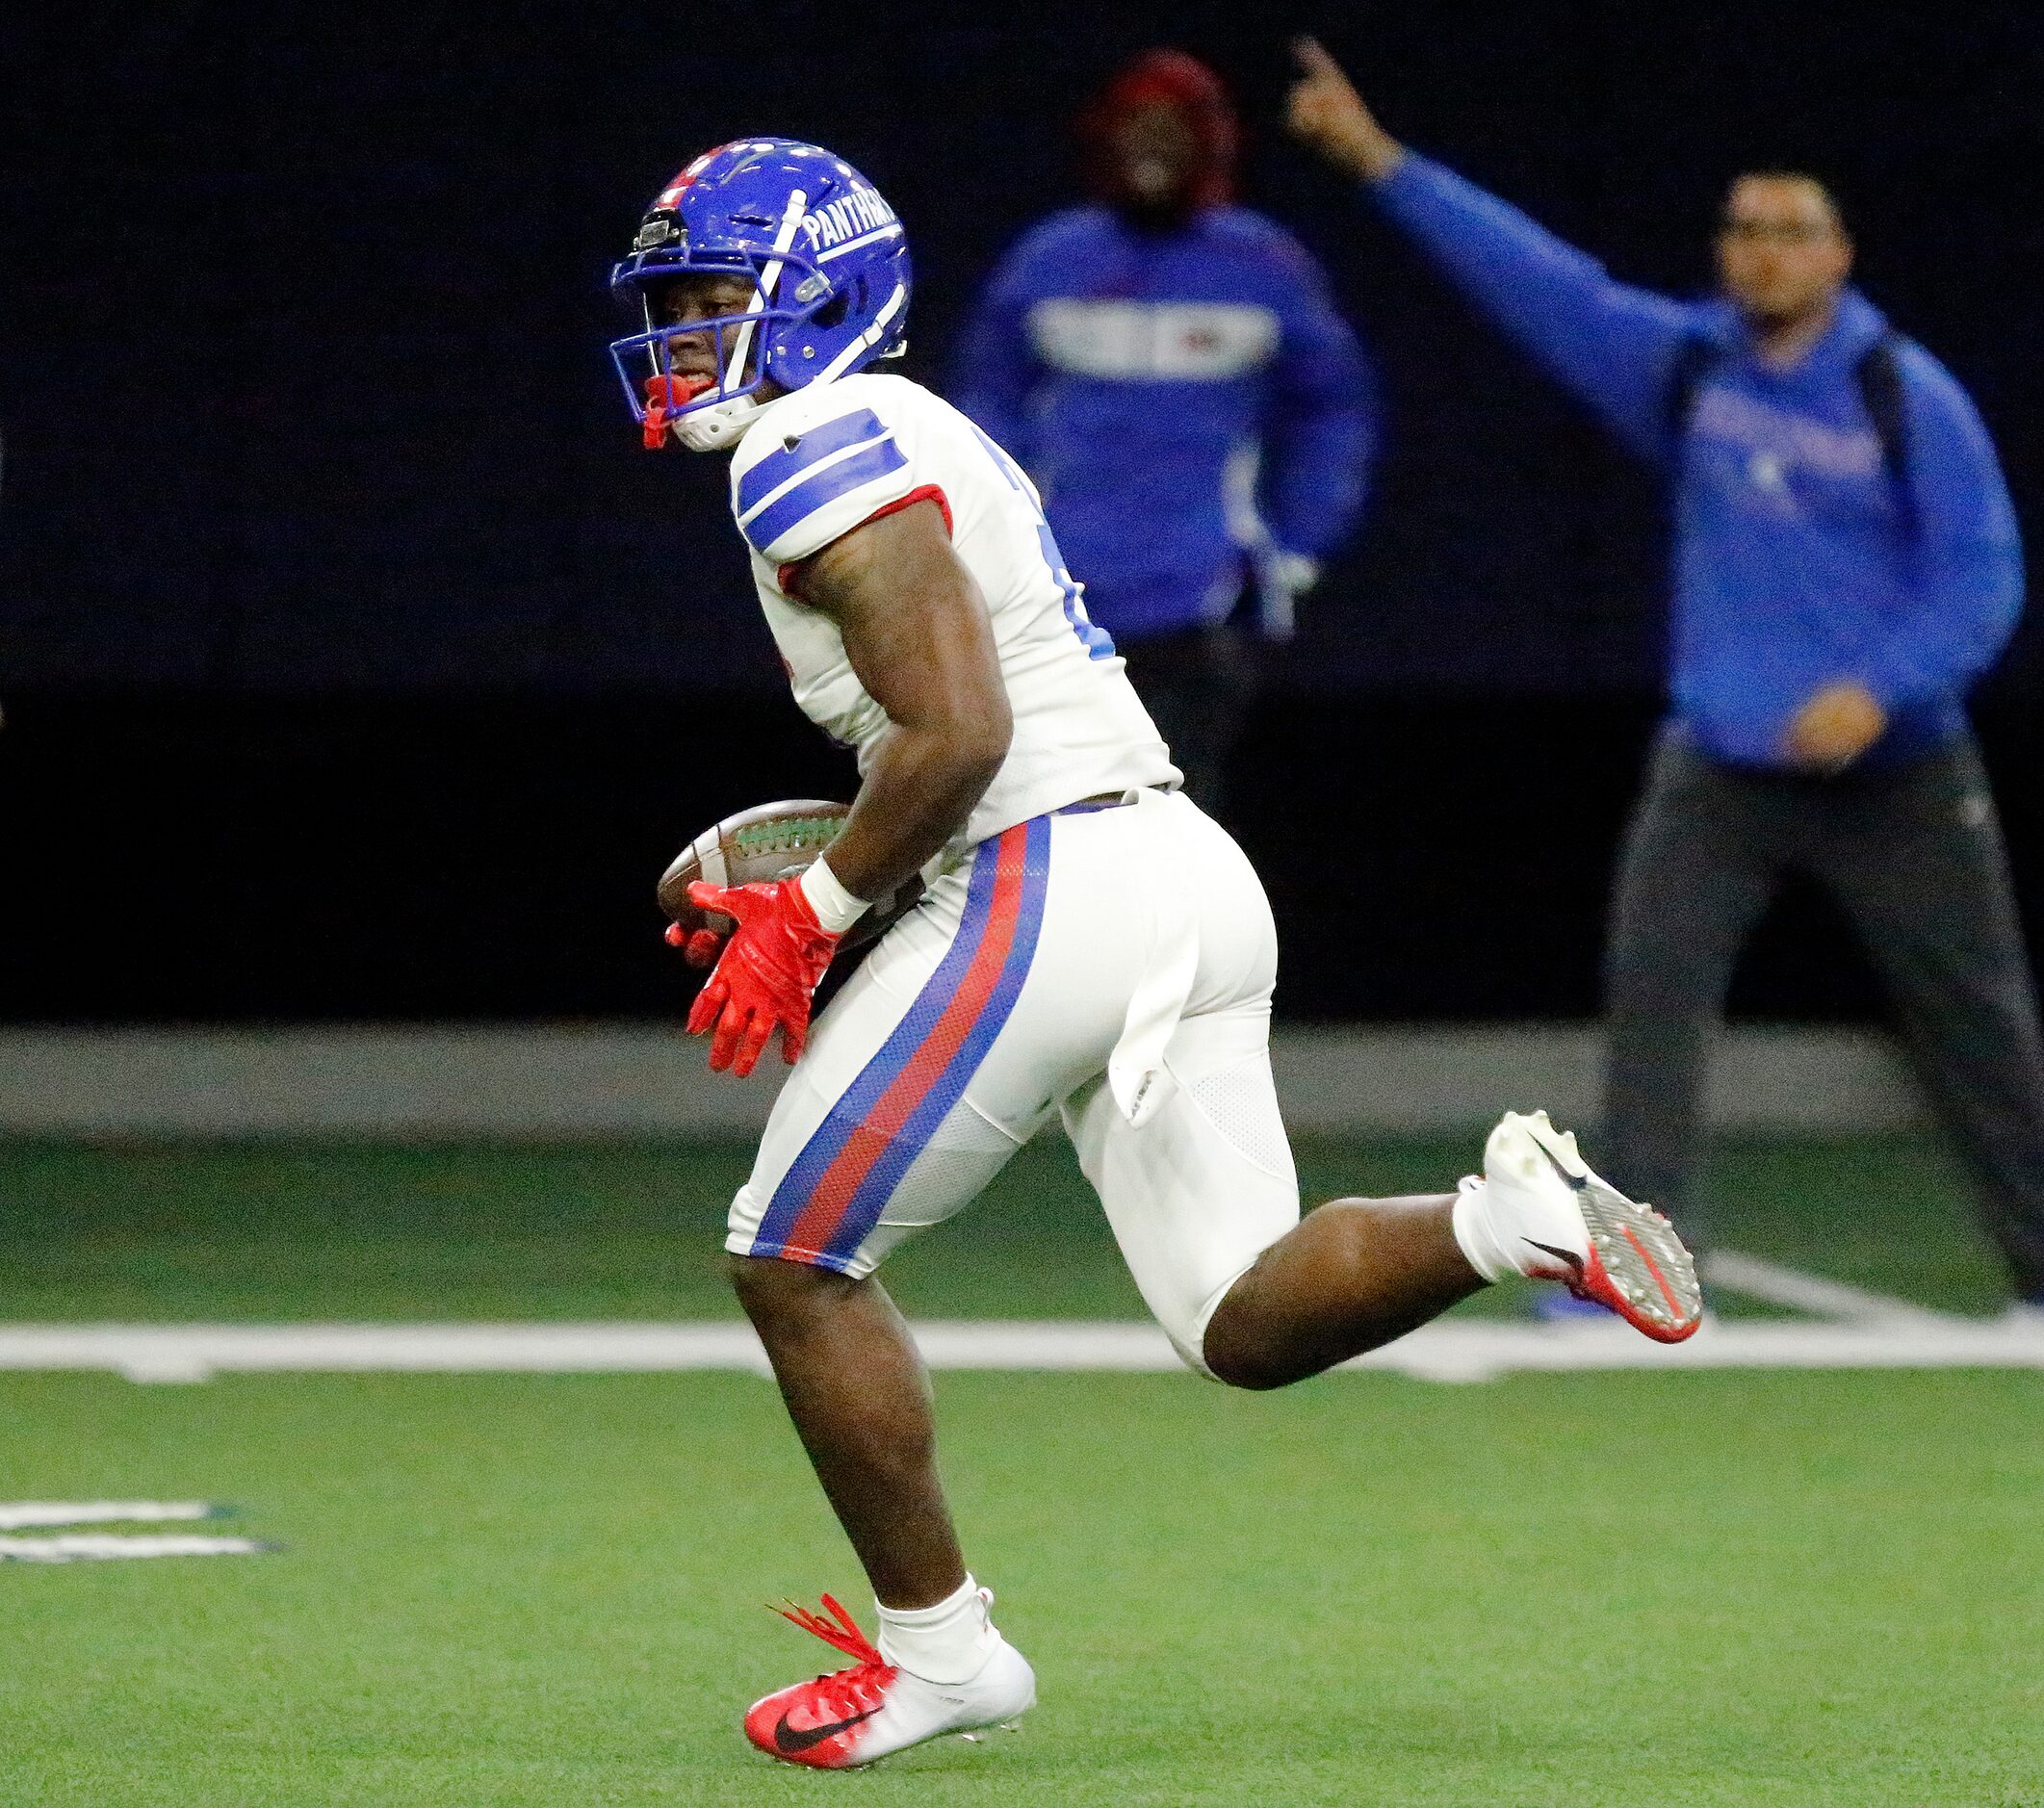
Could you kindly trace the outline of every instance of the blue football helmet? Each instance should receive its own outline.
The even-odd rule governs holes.
[[[877,190],[844,161],[818,146],[784,138],[735,141],[699,156],[658,195],[637,230],[632,254],[611,270],[611,292],[638,304],[645,330],[615,341],[609,349],[629,403],[652,449],[673,434],[693,451],[735,445],[760,405],[755,394],[767,377],[789,391],[836,378],[902,350],[912,271],[902,225]],[[658,322],[653,299],[660,285],[690,272],[737,273],[751,280],[753,297],[745,311],[676,326]],[[708,379],[672,370],[672,343],[678,336],[713,333],[717,377]]]

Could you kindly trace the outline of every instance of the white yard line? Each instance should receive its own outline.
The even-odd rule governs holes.
[[[766,1374],[764,1356],[749,1328],[739,1323],[600,1323],[208,1325],[0,1325],[0,1370],[110,1372],[137,1382],[194,1382],[227,1373],[602,1374],[721,1371]],[[1617,1370],[2044,1368],[2044,1330],[2023,1324],[1922,1315],[1843,1323],[1712,1322],[1685,1346],[1654,1345],[1615,1321],[1552,1324],[1459,1320],[1430,1326],[1349,1366],[1439,1381],[1478,1381],[1514,1373]],[[915,1329],[932,1368],[1054,1372],[1173,1372],[1182,1368],[1160,1330],[1144,1322],[1021,1321],[926,1321]]]
[[[1713,1250],[1698,1259],[1700,1276],[1713,1286],[1729,1289],[1759,1300],[1830,1319],[1862,1324],[1904,1322],[1951,1323],[1951,1317],[1895,1297],[1873,1292],[1730,1250]]]
[[[105,1501],[69,1503],[34,1501],[0,1503],[0,1531],[117,1523],[161,1523],[212,1519],[228,1516],[232,1511],[205,1502]]]
[[[97,1561],[116,1561],[172,1557],[253,1555],[274,1550],[275,1546],[245,1537],[174,1535],[64,1534],[32,1537],[0,1536],[0,1563],[64,1563]]]

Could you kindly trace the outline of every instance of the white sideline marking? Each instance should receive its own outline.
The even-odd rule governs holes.
[[[157,1523],[211,1519],[229,1516],[229,1510],[202,1502],[103,1501],[78,1503],[32,1502],[0,1503],[0,1531],[126,1522]]]
[[[594,1374],[724,1371],[767,1375],[764,1354],[743,1323],[596,1323],[204,1325],[0,1324],[0,1371],[107,1371],[140,1382],[197,1382],[221,1373]],[[2044,1369],[2044,1327],[2013,1321],[1924,1315],[1821,1324],[1711,1322],[1690,1342],[1672,1348],[1652,1343],[1614,1320],[1545,1324],[1462,1320],[1431,1325],[1345,1367],[1383,1370],[1436,1381],[1478,1381],[1509,1374],[1636,1369],[1910,1369],[1965,1367]],[[932,1368],[1059,1372],[1172,1372],[1182,1368],[1160,1329],[1147,1322],[1022,1321],[923,1321],[914,1330]]]
[[[0,1536],[0,1563],[60,1563],[91,1561],[112,1561],[188,1556],[220,1556],[264,1554],[276,1547],[246,1537],[183,1535],[142,1536],[109,1534],[64,1534],[32,1537]]]
[[[1952,1317],[1898,1298],[1866,1290],[1726,1249],[1708,1252],[1698,1259],[1699,1274],[1706,1281],[1762,1301],[1832,1319],[1860,1323],[1905,1321],[1950,1323]]]

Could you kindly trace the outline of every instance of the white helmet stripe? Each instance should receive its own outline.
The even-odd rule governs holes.
[[[907,287],[897,281],[892,296],[864,333],[856,338],[838,354],[815,381],[827,382],[843,373],[850,363],[882,338],[892,322],[904,306],[907,298]]]
[[[775,257],[763,270],[757,281],[754,296],[746,310],[747,316],[756,315],[768,305],[783,268],[782,255],[786,253],[807,210],[807,193],[797,188],[791,192],[773,246]],[[744,365],[755,324],[749,318],[738,329],[733,353],[723,377],[721,388],[727,395],[743,380]]]

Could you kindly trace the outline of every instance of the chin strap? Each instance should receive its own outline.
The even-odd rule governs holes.
[[[716,452],[735,447],[748,429],[761,405],[755,396],[746,395],[694,409],[680,418],[675,424],[675,434],[686,449],[694,452]]]

